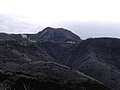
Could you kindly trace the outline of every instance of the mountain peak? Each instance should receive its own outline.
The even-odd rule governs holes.
[[[51,27],[47,27],[43,30],[66,30],[68,29],[60,28],[55,28]]]
[[[80,37],[68,30],[63,28],[58,28],[46,27],[46,28],[42,30],[42,31],[38,33],[40,39],[50,41],[48,40],[52,41],[65,42],[66,41],[79,42],[81,40]]]

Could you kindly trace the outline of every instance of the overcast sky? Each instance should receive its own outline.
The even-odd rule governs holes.
[[[32,18],[32,22],[37,23],[43,28],[47,26],[60,27],[66,28],[69,29],[83,38],[94,37],[102,37],[106,36],[113,37],[119,37],[120,35],[120,0],[0,0],[0,14],[5,14],[16,15],[30,18],[31,20]],[[25,31],[28,32],[30,31]]]

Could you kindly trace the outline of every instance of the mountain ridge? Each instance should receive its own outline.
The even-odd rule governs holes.
[[[92,38],[84,40],[82,40],[77,38],[71,39],[76,43],[69,43],[66,41],[68,37],[64,37],[66,38],[64,40],[59,42],[55,39],[51,40],[51,36],[53,32],[47,33],[48,37],[46,38],[38,40],[39,36],[43,36],[46,37],[46,30],[50,29],[52,28],[48,27],[42,32],[40,32],[36,34],[19,34],[22,38],[18,39],[18,35],[16,40],[16,36],[12,35],[12,39],[9,39],[9,36],[7,37],[9,40],[4,39],[0,41],[0,69],[4,71],[8,71],[12,73],[15,72],[25,73],[26,71],[26,74],[31,75],[32,73],[33,77],[32,78],[40,75],[41,76],[48,77],[52,79],[60,79],[59,82],[64,79],[67,79],[67,77],[69,77],[68,79],[72,79],[76,81],[76,79],[82,79],[88,86],[83,86],[84,88],[88,90],[94,90],[93,87],[95,88],[94,86],[90,89],[92,87],[88,85],[88,84],[92,85],[96,83],[91,78],[91,77],[95,79],[96,82],[97,80],[98,86],[96,87],[100,87],[101,89],[99,90],[111,90],[109,89],[112,88],[112,90],[119,90],[120,88],[120,64],[119,66],[120,60],[119,62],[120,55],[119,57],[120,49],[120,39],[112,38]],[[76,78],[76,71],[80,73],[81,73],[81,76],[78,75],[78,78]],[[111,88],[101,88],[105,85],[106,86]],[[85,80],[89,77],[90,81],[90,82]],[[85,75],[84,74],[88,76],[84,78],[81,78]],[[58,29],[53,30],[53,31],[57,31]],[[35,42],[31,41],[33,40],[37,41]],[[71,73],[73,75],[67,75]],[[91,84],[91,80],[92,81],[94,82]],[[76,83],[75,86],[77,85],[79,83]],[[29,39],[31,37],[34,39]],[[84,90],[83,88],[79,90]],[[73,33],[72,35],[70,35],[72,38]],[[101,84],[102,83],[103,86],[102,87]],[[79,36],[74,35],[77,37]],[[73,74],[74,69],[75,71]]]
[[[43,41],[48,41],[63,42],[80,42],[81,41],[80,37],[76,35],[70,31],[66,29],[60,28],[56,28],[48,27],[44,29],[36,34],[10,34],[4,33],[0,33],[1,35],[0,36],[0,40],[19,40],[25,38],[31,40],[33,40],[40,41],[38,40]],[[25,37],[22,36],[24,35]]]
[[[100,88],[97,90],[110,90],[112,89],[108,88],[101,83],[94,79],[81,73],[78,71],[64,65],[62,65],[59,63],[57,63],[57,61],[55,57],[53,57],[62,51],[60,51],[54,55],[52,55],[46,50],[49,50],[48,47],[52,49],[53,47],[54,49],[52,50],[58,50],[57,46],[63,50],[64,50],[67,48],[75,47],[74,46],[74,44],[63,43],[49,42],[47,41],[43,42],[39,42],[33,43],[29,41],[25,42],[27,41],[22,40],[20,41],[0,41],[0,54],[1,52],[0,59],[0,70],[2,70],[6,72],[10,72],[11,73],[9,77],[10,79],[5,79],[1,77],[4,81],[5,83],[1,83],[0,85],[4,86],[6,84],[10,87],[14,86],[15,82],[19,81],[19,79],[23,78],[28,80],[31,85],[31,78],[38,77],[44,77],[46,82],[49,82],[49,80],[46,81],[47,77],[48,77],[51,79],[58,80],[58,84],[60,81],[63,85],[64,84],[63,80],[67,81],[68,82],[67,86],[70,90],[69,85],[69,83],[73,83],[71,84],[76,86],[71,86],[71,90],[77,90],[78,87],[81,90],[85,90],[81,88],[85,88],[86,90],[90,90],[94,88]],[[12,77],[11,75],[18,72],[21,73],[20,77],[18,74]],[[25,72],[25,77],[21,77],[21,75],[24,75]],[[11,81],[11,79],[13,84],[9,84],[8,82],[12,82]],[[32,77],[26,76],[27,75],[32,75]],[[26,77],[30,78],[30,82],[27,78]],[[3,75],[4,75],[4,73],[0,73]],[[24,82],[25,83],[24,81],[20,81],[20,82]],[[15,80],[14,82],[14,78],[16,78]],[[82,82],[81,84],[78,82]],[[21,87],[24,87],[21,85],[20,83]],[[68,89],[63,88],[66,90]],[[23,43],[27,42],[26,43],[26,44]],[[89,80],[87,79],[88,77],[89,79]],[[44,81],[45,80],[41,81],[44,82]],[[18,87],[17,90],[19,90]],[[32,85],[34,86],[33,83]],[[49,89],[44,89],[47,90]],[[39,81],[38,79],[37,81]],[[51,86],[50,88],[52,88]],[[36,82],[36,79],[35,80]],[[82,84],[83,83],[85,84]],[[59,87],[59,84],[58,85]]]

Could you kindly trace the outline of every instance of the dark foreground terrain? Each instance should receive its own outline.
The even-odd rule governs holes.
[[[46,28],[42,31],[36,34],[9,34],[1,33],[0,36],[0,90],[120,90],[120,41],[119,39],[111,38],[101,38],[82,40],[76,35],[69,31],[65,29],[61,28],[56,29],[48,27],[49,28]]]

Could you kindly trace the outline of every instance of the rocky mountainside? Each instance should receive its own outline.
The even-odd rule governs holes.
[[[0,62],[1,78],[0,80],[1,84],[0,84],[2,88],[13,88],[17,90],[23,90],[23,88],[31,88],[27,90],[37,90],[41,88],[45,90],[49,90],[50,89],[44,87],[48,87],[54,90],[59,87],[60,89],[61,90],[119,90],[120,88],[120,59],[119,61],[120,55],[120,39],[112,38],[93,38],[85,40],[81,40],[78,36],[69,31],[65,29],[61,28],[54,29],[54,28],[47,27],[42,31],[36,34],[9,34],[1,33],[0,36]],[[42,85],[41,87],[39,86]]]
[[[6,89],[4,90],[40,90],[38,89],[45,90],[51,90],[49,89],[56,90],[97,90],[111,90],[111,89],[107,87],[97,80],[94,79],[76,70],[61,64],[58,64],[53,56],[52,56],[48,53],[47,52],[47,48],[45,48],[45,45],[55,46],[61,45],[59,46],[63,49],[65,49],[67,47],[68,43],[64,44],[65,43],[61,44],[53,42],[38,42],[34,43],[28,40],[20,40],[16,41],[0,41],[0,89],[2,90]],[[71,43],[68,47],[72,47]]]
[[[103,83],[109,87],[113,88],[113,90],[119,90],[120,88],[120,59],[119,61],[120,55],[120,40],[115,38],[94,38],[96,39],[91,39],[83,40],[79,43],[75,44],[71,44],[63,43],[65,44],[49,43],[51,42],[42,45],[42,46],[50,56],[54,58],[55,62],[65,65],[84,73],[85,74],[90,76],[98,80]]]
[[[64,64],[68,66],[78,70],[100,81],[106,85],[109,86],[115,90],[119,90],[120,88],[120,46],[120,41],[119,39],[111,38],[97,38],[95,39],[88,39],[83,41],[79,44],[77,45],[71,50],[70,51],[68,56],[72,56],[68,58],[67,57],[67,62],[65,62],[63,61]]]

